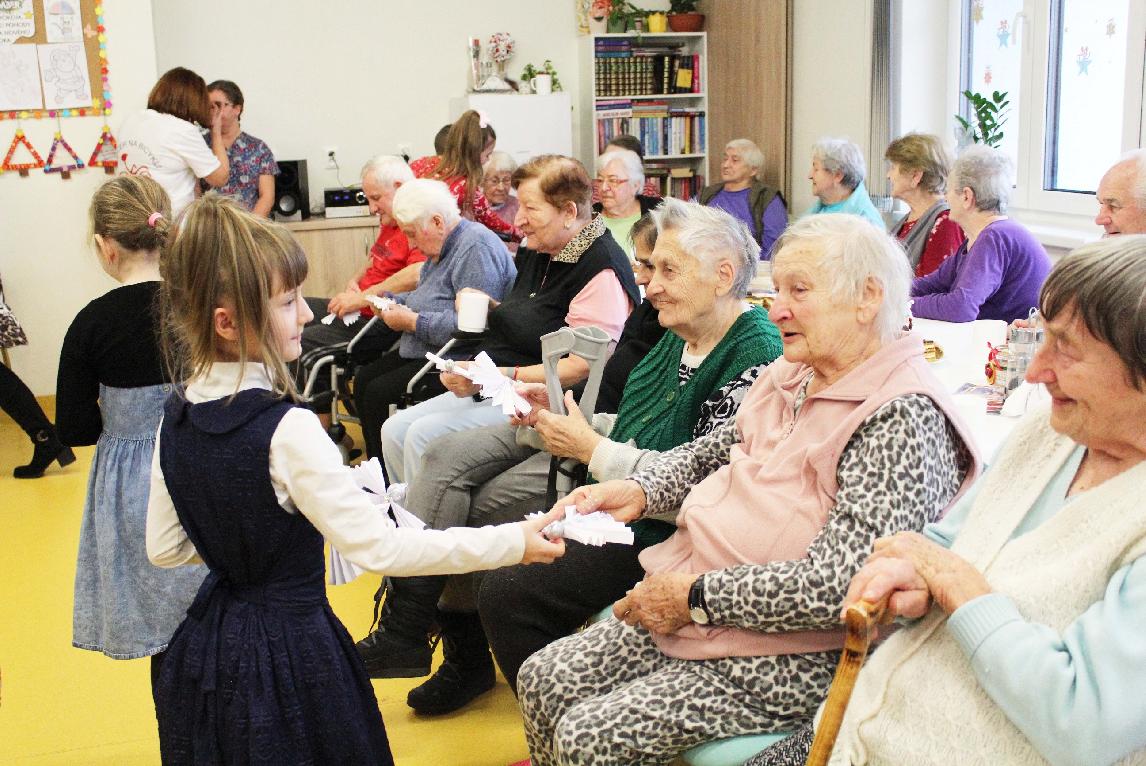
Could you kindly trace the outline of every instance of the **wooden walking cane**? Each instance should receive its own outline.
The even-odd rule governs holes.
[[[838,735],[845,712],[876,627],[880,623],[887,606],[887,597],[877,603],[862,601],[850,607],[845,614],[846,635],[844,648],[824,706],[807,761],[805,766],[826,766]]]

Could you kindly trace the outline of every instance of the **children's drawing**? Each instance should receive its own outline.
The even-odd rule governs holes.
[[[83,45],[78,43],[61,43],[37,46],[38,50],[45,105],[47,109],[91,106],[92,100]]]
[[[40,89],[39,75],[34,45],[22,45],[0,44],[0,111],[15,110],[38,109],[43,106]]]
[[[35,34],[35,17],[33,5],[33,0],[0,0],[0,43],[12,43],[21,38],[30,37]]]
[[[82,37],[82,24],[77,0],[43,0],[45,22],[46,26],[46,38],[49,43],[80,41]]]

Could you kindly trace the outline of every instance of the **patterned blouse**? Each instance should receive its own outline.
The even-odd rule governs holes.
[[[259,176],[264,175],[277,175],[279,170],[271,150],[263,141],[241,131],[234,143],[227,151],[230,173],[227,183],[217,191],[221,194],[233,197],[247,210],[253,210],[259,196]],[[206,140],[210,143],[209,133]]]

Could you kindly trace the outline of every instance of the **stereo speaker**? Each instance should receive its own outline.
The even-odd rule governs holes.
[[[275,199],[272,211],[276,220],[298,220],[310,218],[310,207],[306,160],[278,160],[279,173],[275,177]]]

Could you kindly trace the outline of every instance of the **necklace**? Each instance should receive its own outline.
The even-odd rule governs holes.
[[[534,298],[537,294],[539,292],[543,290],[548,276],[549,269],[553,262],[553,257],[550,256],[543,275],[540,285],[537,290],[534,291],[529,294],[529,298]]]

